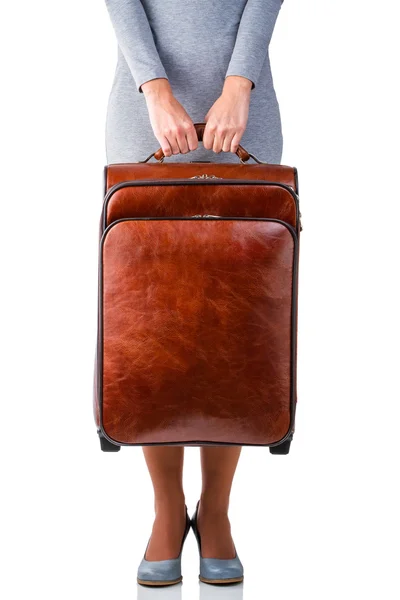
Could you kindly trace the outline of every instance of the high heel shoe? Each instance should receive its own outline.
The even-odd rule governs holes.
[[[216,584],[234,583],[243,581],[244,575],[244,570],[235,547],[235,557],[231,559],[205,558],[201,556],[201,540],[197,525],[197,518],[200,499],[196,506],[196,510],[191,520],[191,524],[197,541],[200,558],[200,571],[199,578],[202,582]]]
[[[147,544],[145,553],[138,568],[137,577],[137,582],[142,585],[157,586],[163,586],[176,584],[182,581],[181,564],[182,552],[184,543],[191,526],[191,521],[185,504],[186,514],[186,523],[179,554],[177,558],[155,561],[150,561],[145,558],[150,539]]]

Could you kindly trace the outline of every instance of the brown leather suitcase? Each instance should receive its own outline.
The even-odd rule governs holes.
[[[109,165],[105,167],[105,195],[100,221],[97,355],[95,360],[93,410],[102,451],[118,451],[122,445],[221,445],[268,446],[272,454],[288,454],[293,436],[297,399],[296,388],[298,279],[300,220],[297,171],[293,167],[263,163],[240,146],[237,151],[238,163],[206,162],[168,163],[160,149],[139,163]],[[199,123],[195,126],[201,142],[205,124]],[[153,156],[158,162],[148,162]]]

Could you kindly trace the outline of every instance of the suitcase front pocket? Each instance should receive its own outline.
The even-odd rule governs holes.
[[[277,219],[196,215],[191,217],[146,217],[117,220],[105,230],[100,243],[99,338],[99,388],[101,429],[106,436],[122,445],[169,444],[213,444],[266,445],[282,440],[292,429],[294,413],[296,306],[298,242],[295,230],[286,223]]]

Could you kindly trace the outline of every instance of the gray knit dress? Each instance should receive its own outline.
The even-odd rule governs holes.
[[[160,147],[151,126],[145,97],[140,86],[151,79],[164,77],[169,80],[173,94],[186,110],[193,122],[204,122],[205,115],[222,92],[225,77],[232,75],[244,76],[252,81],[248,123],[240,144],[263,161],[280,164],[283,144],[279,106],[273,84],[268,51],[276,20],[282,4],[281,0],[105,0],[118,43],[118,60],[108,103],[106,119],[106,155],[108,164],[141,161]],[[197,149],[185,154],[180,153],[166,158],[164,162],[188,162],[192,160],[206,160],[216,162],[240,162],[234,153],[206,150],[200,141]]]

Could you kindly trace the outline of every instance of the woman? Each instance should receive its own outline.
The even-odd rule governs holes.
[[[280,114],[270,68],[268,49],[282,0],[203,0],[173,0],[165,3],[155,0],[105,0],[118,43],[118,61],[108,105],[106,124],[106,151],[108,163],[140,162],[160,146],[169,162],[188,162],[192,160],[221,161],[221,151],[226,153],[223,162],[239,162],[235,152],[240,143],[263,161],[277,164],[281,162],[282,138]],[[241,447],[201,447],[202,491],[192,521],[188,517],[182,482],[184,447],[144,446],[143,451],[154,488],[155,518],[150,539],[138,570],[138,582],[147,585],[173,584],[181,580],[181,551],[191,524],[198,542],[200,553],[200,579],[210,583],[223,583],[243,580],[243,568],[231,537],[228,507],[232,482],[241,451]],[[194,122],[206,122],[202,145],[198,143]]]

